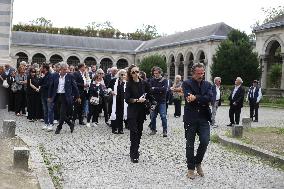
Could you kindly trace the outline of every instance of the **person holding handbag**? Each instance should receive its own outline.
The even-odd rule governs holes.
[[[18,72],[15,77],[16,89],[14,92],[15,92],[15,112],[17,116],[20,116],[22,112],[23,115],[27,114],[26,113],[25,107],[26,105],[26,93],[25,88],[27,83],[27,79],[25,67],[24,65],[20,65],[18,69]]]
[[[174,117],[177,118],[181,116],[181,105],[183,93],[182,90],[182,85],[181,76],[176,74],[175,79],[173,86],[170,88],[172,92],[173,96],[173,100],[175,108],[175,110]]]
[[[100,76],[98,73],[97,75],[95,75],[94,79],[91,83],[89,89],[89,111],[87,117],[87,127],[91,127],[90,123],[91,117],[92,119],[92,126],[94,127],[98,125],[98,119],[100,111],[102,104],[102,100],[104,96],[104,92],[103,87],[105,86],[101,83]]]

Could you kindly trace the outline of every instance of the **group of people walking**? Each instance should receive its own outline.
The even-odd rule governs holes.
[[[215,116],[221,101],[221,77],[215,77],[213,85],[204,79],[204,73],[205,69],[203,63],[197,63],[192,66],[192,78],[182,82],[181,75],[176,75],[173,82],[163,76],[162,68],[152,67],[152,75],[148,80],[145,73],[140,71],[138,66],[132,65],[127,68],[119,70],[115,67],[110,68],[106,75],[102,69],[97,69],[95,65],[89,69],[83,62],[75,68],[63,62],[53,65],[43,64],[40,68],[35,65],[29,67],[26,63],[22,62],[16,71],[8,65],[0,69],[0,76],[1,85],[6,88],[6,95],[8,99],[8,111],[14,111],[19,116],[27,113],[27,117],[31,122],[42,118],[44,122],[43,130],[54,131],[54,124],[58,123],[54,134],[60,134],[64,122],[69,125],[71,133],[74,131],[76,120],[82,125],[89,127],[96,127],[99,123],[99,114],[104,112],[105,123],[112,127],[112,134],[123,134],[123,123],[130,131],[130,158],[133,163],[139,163],[139,149],[144,123],[149,113],[150,119],[150,135],[157,134],[156,121],[157,115],[160,114],[163,129],[162,136],[167,138],[168,132],[167,109],[170,100],[174,103],[175,109],[174,118],[181,117],[181,102],[185,100],[183,120],[184,124],[186,143],[186,152],[188,171],[187,176],[191,179],[195,178],[195,169],[200,176],[204,175],[201,164],[210,139],[210,125],[217,127]],[[240,115],[243,104],[245,91],[241,85],[243,80],[239,77],[235,80],[235,86],[230,95],[230,108],[229,112],[230,122],[229,126],[239,123]],[[258,121],[258,104],[261,98],[261,90],[257,85],[253,85],[249,90],[247,97],[251,108],[251,117]],[[200,141],[196,155],[194,155],[194,146],[196,134]],[[86,116],[86,123],[83,121]]]

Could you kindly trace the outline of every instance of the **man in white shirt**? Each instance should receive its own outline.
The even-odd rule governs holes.
[[[219,77],[215,77],[214,79],[214,83],[212,91],[213,92],[212,107],[212,116],[211,121],[212,119],[211,126],[212,126],[216,128],[219,125],[215,124],[216,123],[215,119],[218,108],[221,104],[221,90],[220,92],[221,78]]]
[[[258,85],[258,81],[254,79],[253,84],[249,89],[247,96],[247,101],[249,101],[250,109],[250,117],[254,122],[258,122],[258,115],[259,103],[262,97],[262,94],[261,89]],[[253,117],[255,117],[255,120],[253,120]]]

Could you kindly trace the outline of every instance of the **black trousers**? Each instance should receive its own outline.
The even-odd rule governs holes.
[[[177,99],[174,99],[173,103],[174,101],[175,111],[174,116],[181,116],[181,100]]]
[[[11,88],[8,88],[8,96],[9,94],[8,99],[8,111],[15,111],[15,93],[12,92]]]
[[[74,122],[77,119],[79,119],[80,124],[82,121],[83,123],[83,110],[85,101],[86,97],[85,99],[85,94],[83,94],[79,97],[81,98],[81,103],[75,102],[74,103],[73,119]]]
[[[59,124],[56,129],[60,131],[62,129],[62,125],[64,124],[65,121],[71,128],[72,124],[70,120],[71,115],[70,112],[71,107],[68,104],[66,100],[65,94],[64,93],[62,94],[57,94],[56,98],[57,102],[57,106],[58,105],[60,109],[59,116]]]
[[[139,151],[140,141],[142,136],[143,126],[144,121],[143,116],[139,117],[135,118],[137,119],[128,119],[128,125],[130,129],[130,143],[131,141],[130,150],[130,157],[134,159],[138,159],[139,157]]]
[[[40,95],[39,93],[31,93],[27,94],[27,103],[28,117],[26,117],[30,120],[35,119],[39,119],[43,116],[41,114],[42,112],[42,107]]]
[[[241,108],[237,107],[234,107],[230,106],[229,113],[230,123],[235,124],[237,124],[238,125],[240,120]]]
[[[118,131],[119,132],[123,131],[123,118],[117,118],[116,120],[112,120],[111,122],[112,132]]]
[[[259,103],[250,103],[250,118],[254,119],[252,118],[255,117],[255,120],[259,121],[258,120],[258,115]]]
[[[15,112],[16,114],[22,112],[22,114],[25,114],[26,113],[25,109],[26,103],[26,94],[24,90],[24,89],[21,90],[16,92],[15,95]]]
[[[100,105],[93,105],[89,103],[89,111],[87,117],[87,122],[89,123],[92,117],[92,123],[98,123],[98,119],[101,105],[100,107]]]

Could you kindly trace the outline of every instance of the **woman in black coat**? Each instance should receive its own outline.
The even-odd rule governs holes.
[[[40,95],[39,91],[40,91],[39,83],[39,79],[36,74],[36,70],[35,68],[31,68],[29,74],[27,78],[27,91],[26,89],[27,95],[27,105],[28,115],[27,119],[31,121],[34,121],[41,118],[40,116],[41,110],[41,102]]]
[[[139,69],[136,65],[131,65],[128,70],[127,73],[128,81],[126,85],[125,94],[125,100],[127,104],[128,102],[127,114],[128,124],[130,131],[130,139],[131,143],[130,148],[130,157],[132,162],[134,163],[138,163],[139,157],[139,151],[138,153],[141,138],[143,129],[143,125],[144,121],[146,118],[146,111],[145,107],[146,95],[151,91],[146,83],[146,82],[139,78]]]
[[[13,91],[11,89],[12,84],[15,82],[15,78],[16,72],[14,71],[12,71],[10,75],[7,76],[7,83],[9,84],[8,93],[8,111],[15,111],[15,95]]]

